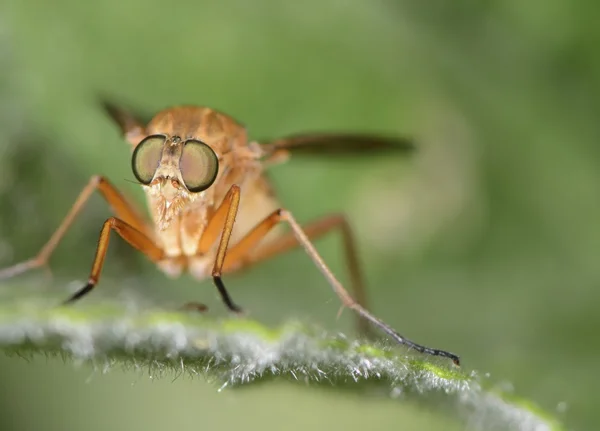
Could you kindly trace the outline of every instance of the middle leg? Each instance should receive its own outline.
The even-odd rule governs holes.
[[[228,251],[223,269],[225,273],[244,269],[257,263],[296,248],[300,245],[295,235],[291,232],[262,247],[259,242],[282,220],[278,211],[268,217],[237,244]],[[302,227],[309,239],[314,240],[334,231],[338,230],[342,235],[346,266],[349,273],[353,295],[357,302],[363,307],[368,309],[366,291],[363,274],[360,267],[356,245],[352,230],[345,216],[341,214],[331,214]],[[366,336],[370,335],[370,327],[367,320],[357,315],[357,328],[360,333]]]
[[[133,247],[144,254],[152,261],[156,263],[160,261],[164,256],[163,250],[153,242],[153,240],[126,222],[115,217],[110,217],[103,225],[99,238],[95,256],[87,284],[67,299],[63,304],[70,304],[80,299],[91,291],[95,287],[99,280],[108,248],[111,231],[115,231],[128,243]]]

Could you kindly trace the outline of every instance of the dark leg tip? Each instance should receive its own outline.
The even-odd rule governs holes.
[[[88,293],[94,288],[95,284],[96,283],[88,282],[85,286],[76,292],[70,297],[61,304],[64,305],[69,305],[75,302],[84,296]]]
[[[450,352],[439,350],[433,352],[433,354],[437,356],[442,356],[451,359],[454,364],[458,367],[460,367],[460,357]]]
[[[460,367],[460,357],[452,353],[446,351],[434,349],[432,349],[428,351],[426,350],[421,352],[424,353],[429,354],[434,356],[438,356],[445,357],[451,359],[454,364],[458,367]]]
[[[229,310],[237,315],[241,315],[245,314],[244,310],[240,307],[233,303],[231,303],[229,307],[228,305]]]
[[[226,289],[220,276],[216,274],[213,278],[215,284],[221,296],[223,301],[229,310],[237,314],[243,314],[243,310],[233,302]]]

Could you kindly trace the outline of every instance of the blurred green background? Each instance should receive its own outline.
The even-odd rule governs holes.
[[[346,211],[356,229],[374,311],[414,341],[460,353],[466,368],[489,372],[493,381],[510,382],[518,393],[559,414],[573,430],[597,430],[597,373],[600,284],[600,128],[598,122],[600,83],[598,5],[568,0],[525,1],[315,1],[147,1],[6,0],[0,10],[0,267],[32,256],[49,237],[91,174],[105,174],[119,187],[142,202],[142,194],[131,182],[129,149],[93,99],[101,92],[150,114],[172,104],[193,103],[221,109],[246,124],[253,139],[311,130],[356,130],[415,135],[420,139],[420,152],[413,160],[370,158],[352,161],[296,160],[271,172],[282,201],[303,222],[332,211]],[[407,403],[276,383],[240,391],[221,391],[200,379],[152,380],[142,371],[114,371],[105,376],[87,366],[77,369],[56,359],[0,358],[0,430],[74,429],[304,429],[451,429],[443,417]],[[337,303],[324,280],[300,251],[273,260],[229,282],[233,297],[258,319],[272,325],[290,318],[310,319],[333,330],[352,331],[350,312],[336,322]],[[199,284],[188,278],[170,281],[120,241],[113,240],[97,298],[130,298],[171,305],[194,299],[209,303],[214,314],[225,313],[210,282]],[[40,272],[0,285],[0,296],[28,285],[64,297],[69,283],[86,280],[99,229],[109,212],[100,198],[94,198],[52,259],[54,283],[40,287]],[[333,236],[317,243],[332,268],[345,279],[339,238]]]

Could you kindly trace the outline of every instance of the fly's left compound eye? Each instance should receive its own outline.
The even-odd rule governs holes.
[[[132,156],[132,169],[135,176],[139,182],[146,185],[150,183],[160,162],[163,148],[166,138],[164,135],[151,135],[140,142],[136,147]]]
[[[200,192],[210,187],[216,179],[218,171],[218,158],[212,148],[201,141],[192,139],[185,142],[180,162],[180,171],[186,188],[191,192]]]

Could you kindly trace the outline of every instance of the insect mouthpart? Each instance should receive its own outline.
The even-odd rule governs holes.
[[[168,228],[172,220],[178,216],[187,203],[193,200],[193,196],[180,181],[175,176],[170,174],[166,175],[162,174],[155,177],[150,184],[150,195],[153,201],[153,210],[155,222],[161,231]]]
[[[177,178],[170,176],[159,176],[154,179],[151,184],[151,187],[168,202],[169,202],[181,196],[185,189],[181,184]]]

